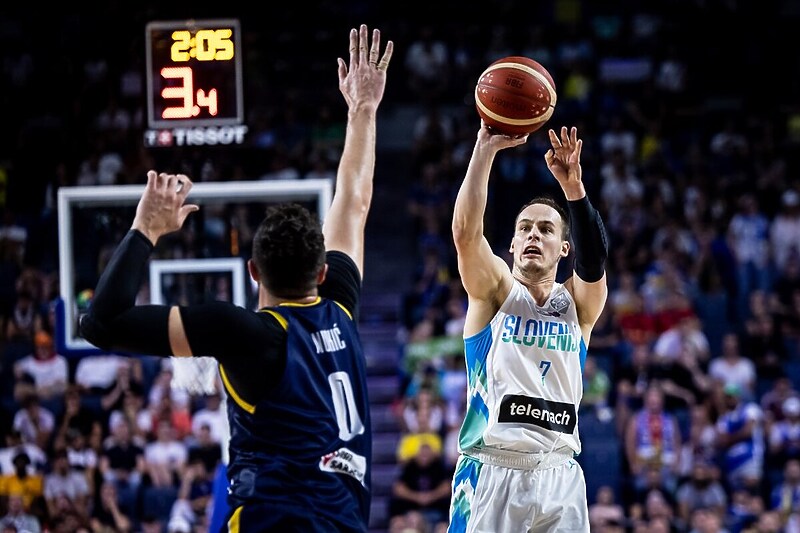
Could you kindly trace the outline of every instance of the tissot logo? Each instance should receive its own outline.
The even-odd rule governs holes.
[[[521,395],[505,395],[501,403],[498,421],[503,422],[533,424],[543,428],[570,434],[574,432],[577,419],[575,407],[573,404],[545,400],[541,398],[533,398]]]

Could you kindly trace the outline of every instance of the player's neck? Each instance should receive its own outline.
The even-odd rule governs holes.
[[[319,297],[316,291],[301,297],[295,298],[287,298],[274,295],[261,286],[259,289],[259,308],[277,306],[283,304],[296,304],[303,305],[312,303]]]
[[[544,305],[544,304],[550,296],[555,282],[555,276],[548,276],[543,278],[533,279],[524,276],[518,272],[513,276],[525,286],[538,305]]]

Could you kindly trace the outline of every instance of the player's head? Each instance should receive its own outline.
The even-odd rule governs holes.
[[[570,248],[569,241],[570,232],[568,215],[562,207],[554,200],[548,197],[537,197],[522,206],[516,217],[514,231],[509,252],[513,253],[514,267],[523,273],[531,274],[548,272],[556,269],[560,259],[567,256]]]
[[[316,288],[320,280],[320,276],[325,264],[325,246],[321,226],[317,218],[301,205],[289,203],[269,207],[263,220],[257,230],[253,243],[253,253],[252,260],[259,275],[259,280],[270,293],[280,298],[298,298],[306,296]]]

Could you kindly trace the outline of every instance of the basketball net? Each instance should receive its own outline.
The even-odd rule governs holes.
[[[213,357],[173,357],[170,358],[172,367],[172,373],[171,386],[177,389],[184,390],[193,395],[209,395],[220,391],[219,383],[220,379],[217,362]]]

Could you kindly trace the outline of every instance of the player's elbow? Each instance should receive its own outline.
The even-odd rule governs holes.
[[[482,233],[474,231],[476,229],[462,219],[453,218],[451,229],[454,243],[458,246],[466,246],[482,237]]]
[[[367,216],[371,206],[372,196],[370,193],[356,189],[351,189],[346,193],[338,194],[334,201],[339,203],[343,212],[349,217],[354,220],[366,221]]]
[[[110,345],[110,337],[107,332],[107,328],[91,311],[85,314],[80,317],[78,330],[81,337],[93,345],[101,349],[109,349]]]

